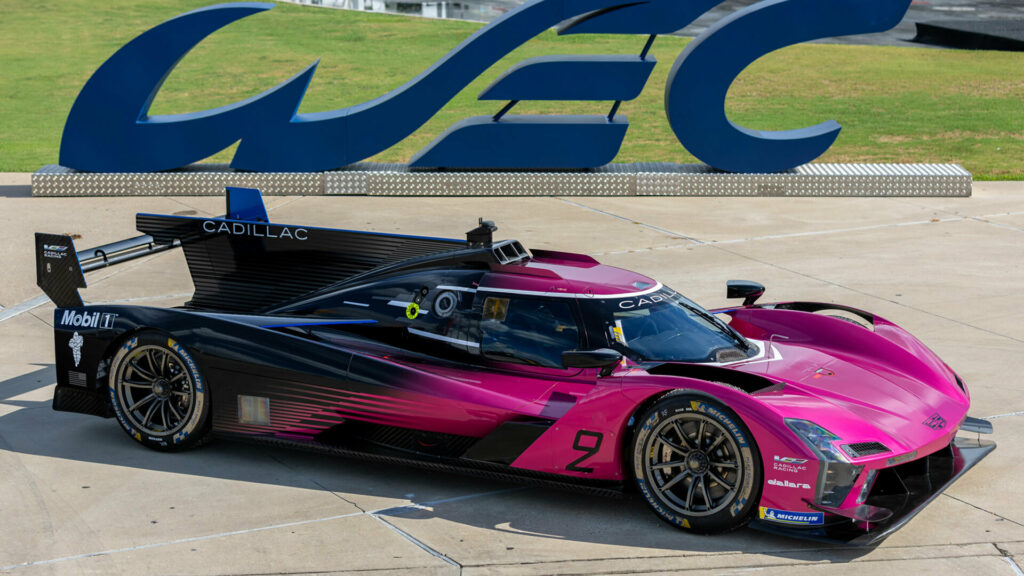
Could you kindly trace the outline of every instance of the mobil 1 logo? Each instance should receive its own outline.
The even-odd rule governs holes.
[[[115,319],[118,315],[113,313],[89,312],[82,312],[68,309],[64,310],[59,322],[59,326],[67,328],[84,328],[107,329],[113,328]]]

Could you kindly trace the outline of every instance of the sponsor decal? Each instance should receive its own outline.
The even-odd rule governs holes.
[[[43,254],[44,258],[55,259],[63,259],[67,254],[68,246],[47,244],[43,244]]]
[[[626,310],[640,308],[662,302],[666,300],[666,296],[661,294],[653,294],[645,296],[620,301],[618,305],[620,309],[624,309]]]
[[[69,342],[69,346],[71,349],[73,354],[74,364],[76,368],[79,366],[81,359],[81,350],[84,343],[84,338],[75,331]]]
[[[915,459],[917,454],[916,449],[915,451],[905,454],[898,456],[892,457],[887,459],[886,464],[888,466],[892,466]]]
[[[616,320],[615,325],[610,328],[613,337],[615,341],[621,344],[625,345],[626,341],[621,324],[621,320]]]
[[[72,327],[109,329],[113,328],[114,321],[118,314],[111,313],[89,312],[78,312],[69,309],[64,311],[59,324],[64,327]]]
[[[691,405],[694,410],[708,415],[717,420],[728,428],[741,448],[746,447],[747,443],[743,434],[736,424],[728,417],[724,414],[716,409],[702,402],[692,401]]]
[[[940,430],[945,428],[947,421],[936,412],[923,422],[924,425],[935,430]]]
[[[803,459],[774,455],[773,468],[776,471],[791,473],[799,473],[807,470],[807,466],[805,465],[808,461],[807,459]]]
[[[770,479],[766,482],[770,485],[780,487],[805,489],[809,490],[811,488],[809,484],[796,482],[792,482],[788,480],[782,480]]]
[[[168,338],[168,346],[177,353],[184,362],[193,379],[196,394],[195,399],[195,403],[188,421],[171,439],[173,444],[179,444],[190,436],[191,432],[195,427],[203,412],[203,406],[205,399],[205,393],[204,384],[199,372],[197,365],[191,356],[183,347],[172,338]]]
[[[304,241],[308,239],[308,231],[304,228],[290,228],[286,226],[244,222],[232,222],[213,220],[205,220],[202,224],[203,230],[208,233],[226,233],[232,235],[255,237],[277,238]]]
[[[759,507],[759,519],[785,524],[798,525],[822,525],[824,522],[824,513],[818,512],[800,512],[788,511],[763,507]]]

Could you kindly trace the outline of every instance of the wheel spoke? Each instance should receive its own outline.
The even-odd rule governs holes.
[[[687,493],[686,502],[686,509],[692,511],[693,509],[693,497],[695,492],[696,482],[696,477],[691,482]]]
[[[662,442],[672,450],[685,456],[690,452],[689,448],[681,446],[670,440],[664,435],[659,435],[658,440]]]
[[[163,353],[161,354],[161,358],[160,371],[161,375],[165,375],[166,374],[167,362],[167,354]]]
[[[712,462],[710,467],[720,468],[724,468],[728,469],[737,470],[739,465],[735,462]]]
[[[152,400],[154,400],[158,397],[155,394],[151,393],[150,394],[132,405],[129,409],[130,412],[134,412],[144,404]]]
[[[672,423],[673,427],[677,434],[680,438],[680,441],[684,443],[691,449],[698,448],[692,441],[685,433],[677,420],[673,420]]]
[[[167,415],[166,408],[167,403],[166,399],[161,400],[160,407],[160,414],[164,431],[169,430],[167,419]]]
[[[685,471],[679,473],[662,486],[656,488],[661,492],[665,492],[669,490],[687,476],[687,474]]]
[[[152,356],[151,350],[147,349],[144,354],[148,364],[150,371],[155,375],[159,376],[159,374]]]
[[[157,403],[153,401],[149,407],[142,423],[142,427],[148,427],[151,420],[154,414]]]
[[[718,475],[712,470],[709,469],[707,473],[714,481],[731,492],[734,488],[734,486],[726,482],[723,478]]]
[[[179,373],[170,379],[169,382],[173,384],[185,376],[185,372],[179,372]]]
[[[703,476],[699,478],[701,486],[702,497],[703,497],[706,504],[707,510],[711,510],[713,508],[713,504],[709,495],[706,484],[705,478]]]
[[[125,379],[121,381],[127,386],[139,388],[152,388],[152,382],[144,382]]]
[[[667,462],[664,462],[652,465],[649,469],[656,470],[668,469],[682,466],[686,463],[683,461],[671,461]]]
[[[696,444],[698,449],[703,445],[703,441],[704,435],[706,428],[706,422],[702,419],[700,422],[696,439]]]
[[[178,411],[175,407],[173,402],[168,402],[167,405],[173,415],[178,423],[179,423],[183,420],[183,416]]]
[[[712,452],[723,442],[724,442],[727,436],[720,434],[716,440],[707,448],[706,452],[710,454]]]
[[[141,367],[136,359],[132,359],[134,360],[129,361],[129,366],[136,372],[144,378],[151,381],[155,380],[156,376],[150,372],[146,370]]]

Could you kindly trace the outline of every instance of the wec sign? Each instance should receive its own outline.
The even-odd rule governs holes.
[[[79,93],[64,127],[59,163],[74,169],[97,172],[146,172],[173,169],[201,160],[239,141],[232,168],[264,172],[321,171],[342,167],[382,152],[409,136],[484,71],[531,38],[560,23],[558,34],[604,33],[649,35],[648,42],[639,55],[549,56],[529,59],[512,67],[480,94],[479,99],[508,102],[492,116],[471,117],[458,122],[412,158],[409,165],[422,168],[557,169],[595,168],[614,160],[630,124],[618,111],[621,103],[639,97],[657,61],[647,53],[657,35],[680,30],[721,0],[530,0],[479,30],[420,75],[385,95],[353,107],[313,113],[296,113],[317,66],[316,62],[286,81],[254,97],[216,109],[177,115],[149,116],[149,108],[163,82],[183,56],[209,34],[241,18],[272,8],[272,4],[238,3],[209,6],[177,16],[137,36],[101,65]],[[735,172],[778,172],[812,161],[830,148],[841,128],[834,120],[801,129],[771,132],[748,129],[730,122],[725,113],[725,96],[731,84],[747,65],[773,50],[813,39],[884,31],[898,24],[912,0],[765,0],[725,17],[691,42],[674,63],[665,90],[665,111],[677,140],[696,157],[715,168]],[[512,115],[507,112],[521,100],[614,101],[608,115]]]

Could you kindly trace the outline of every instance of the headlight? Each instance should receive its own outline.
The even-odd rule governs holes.
[[[820,464],[820,470],[818,482],[817,503],[825,507],[839,508],[851,490],[864,466],[855,466],[849,463],[844,455],[833,443],[841,438],[811,421],[796,419],[786,419],[785,423],[818,457]]]

